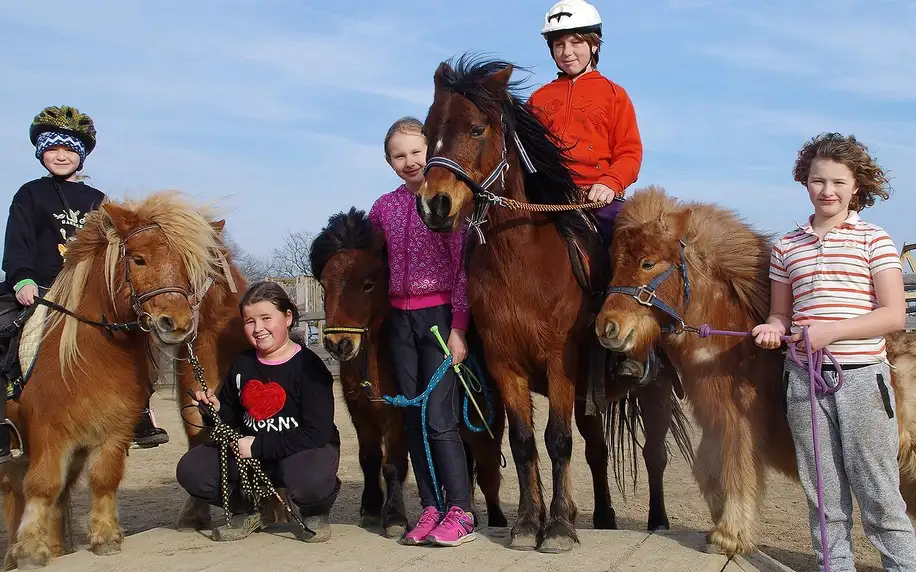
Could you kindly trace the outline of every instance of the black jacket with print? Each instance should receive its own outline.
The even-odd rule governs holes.
[[[104,193],[84,183],[60,181],[48,176],[25,183],[14,196],[10,207],[6,230],[2,264],[9,290],[23,279],[32,279],[40,286],[49,288],[61,270],[67,242],[83,224],[87,213],[98,208],[105,198]]]
[[[240,354],[231,366],[219,395],[221,420],[244,435],[255,437],[252,447],[252,457],[274,462],[306,449],[323,447],[330,444],[340,448],[340,436],[334,421],[333,377],[326,365],[315,353],[300,344],[298,353],[282,364],[261,363],[253,349]]]

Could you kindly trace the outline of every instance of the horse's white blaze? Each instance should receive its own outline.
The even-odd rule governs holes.
[[[434,147],[434,152],[438,154],[441,150],[443,146],[443,142],[441,138],[439,138],[436,143]]]

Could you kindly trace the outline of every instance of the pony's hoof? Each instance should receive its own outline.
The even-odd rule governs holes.
[[[374,528],[380,526],[381,522],[381,517],[377,514],[364,514],[360,516],[358,526],[362,528]]]
[[[403,537],[407,530],[407,524],[390,524],[384,528],[384,534],[386,538],[393,539],[397,539]]]
[[[612,507],[608,507],[606,508],[601,508],[595,511],[593,515],[593,525],[595,529],[604,530],[617,530],[616,513]]]
[[[532,519],[519,519],[511,530],[511,538],[508,548],[515,550],[522,550],[526,551],[535,550],[539,544],[540,530],[539,523]]]
[[[206,523],[203,518],[195,517],[182,517],[178,522],[176,526],[176,531],[181,532],[191,532],[208,529],[210,528],[209,517]]]
[[[670,523],[666,515],[663,515],[660,517],[654,515],[650,515],[647,525],[647,530],[651,532],[664,531],[669,530]]]
[[[548,525],[545,531],[545,535],[544,540],[538,549],[539,552],[551,554],[557,554],[569,552],[579,542],[578,537],[574,528],[568,521],[561,519],[554,519]]]
[[[12,551],[12,559],[20,570],[28,570],[46,567],[51,557],[51,552],[50,547],[43,543],[35,542],[21,542],[14,547]]]
[[[91,548],[92,552],[98,556],[107,556],[116,554],[121,552],[121,542],[112,541],[98,544],[93,544]]]
[[[750,542],[743,538],[739,535],[735,535],[718,527],[711,530],[706,537],[707,545],[707,552],[710,551],[709,545],[713,546],[716,552],[723,554],[731,558],[736,554],[743,555],[748,555],[756,551],[756,547],[755,543]]]
[[[99,556],[112,555],[120,552],[124,536],[120,528],[116,528],[101,532],[91,533],[89,537],[89,541],[92,552]]]

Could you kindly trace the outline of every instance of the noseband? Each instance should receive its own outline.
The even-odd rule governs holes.
[[[685,330],[689,330],[692,328],[686,325],[680,314],[670,305],[658,298],[656,290],[676,270],[680,270],[681,277],[684,290],[684,311],[689,307],[690,295],[690,285],[685,254],[684,255],[685,244],[684,240],[680,240],[680,264],[672,265],[648,283],[638,287],[622,286],[609,286],[606,291],[606,295],[617,294],[629,295],[640,304],[652,308],[656,308],[675,320],[675,324],[662,327],[662,331],[666,333],[678,333]]]

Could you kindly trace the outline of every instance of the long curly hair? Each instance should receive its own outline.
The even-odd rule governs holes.
[[[861,211],[874,205],[877,199],[887,200],[890,196],[891,186],[886,172],[869,153],[867,147],[852,135],[847,136],[837,133],[823,133],[809,140],[799,152],[793,171],[794,179],[806,187],[812,162],[817,158],[828,159],[846,165],[853,173],[858,190],[850,200],[849,209],[857,211]]]

